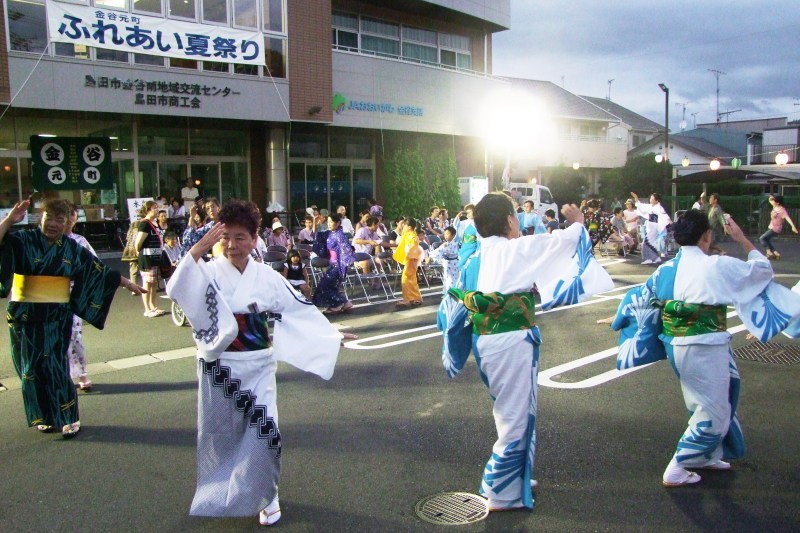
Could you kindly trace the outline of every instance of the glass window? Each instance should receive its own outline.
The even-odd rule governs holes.
[[[50,116],[46,116],[46,112],[40,115],[20,117],[15,120],[16,126],[17,150],[29,150],[29,139],[33,135],[78,136],[77,121],[73,118],[58,118]]]
[[[95,48],[96,59],[98,60],[118,62],[128,63],[128,53],[123,51]]]
[[[456,68],[456,53],[452,51],[448,50],[441,50],[440,60],[441,66]]]
[[[21,189],[20,197],[24,198],[29,196],[34,191],[32,175],[31,174],[31,160],[28,158],[19,158],[19,165]]]
[[[361,47],[362,51],[382,56],[399,57],[399,41],[362,34],[361,39]]]
[[[286,78],[286,39],[276,38],[265,38],[265,45],[267,46],[266,55],[266,63],[268,72],[264,72],[266,76],[271,76],[275,78]]]
[[[400,34],[400,29],[399,25],[365,17],[362,17],[361,22],[361,31],[390,37],[399,38]]]
[[[190,130],[190,151],[193,156],[199,155],[224,156],[246,156],[249,139],[247,130],[240,129],[232,130],[228,130],[218,127],[210,129],[204,129],[194,128]]]
[[[250,65],[234,64],[234,73],[237,74],[247,75],[254,76],[258,76],[259,72],[258,71],[258,66],[254,65]]]
[[[223,62],[204,61],[202,64],[202,70],[205,71],[218,72],[229,73],[229,64]]]
[[[335,158],[362,159],[370,159],[372,156],[372,145],[369,137],[338,135],[332,135],[330,141],[330,149],[331,153],[330,157]]]
[[[168,58],[169,62],[168,65],[173,68],[190,69],[197,69],[197,60],[192,60],[177,58]]]
[[[132,131],[130,122],[121,122],[113,120],[106,120],[90,118],[78,120],[79,136],[94,137],[106,137],[110,139],[111,149],[114,151],[127,151],[132,149]]]
[[[164,67],[164,57],[160,56],[145,54],[134,53],[134,63],[136,64],[158,66]]]
[[[63,43],[53,43],[56,57],[57,56],[78,58],[81,59],[89,59],[89,48],[86,46],[81,44]]]
[[[338,29],[333,29],[333,44],[336,48],[351,51],[358,51],[358,34],[353,32],[346,31]]]
[[[403,44],[403,58],[419,61],[424,63],[437,64],[438,48],[405,42]]]
[[[258,28],[257,15],[257,7],[256,0],[233,0],[234,18],[234,26],[253,28]]]
[[[334,12],[332,16],[332,25],[335,27],[349,29],[356,31],[359,29],[358,18],[356,15],[352,15],[338,12]]]
[[[135,12],[141,12],[162,15],[162,7],[161,0],[133,0],[133,8]]]
[[[439,45],[442,47],[448,48],[456,50],[467,51],[471,51],[470,38],[468,37],[458,35],[443,33],[439,33]]]
[[[423,29],[404,26],[402,29],[403,40],[410,40],[435,46],[438,44],[437,37],[437,32]]]
[[[305,165],[302,163],[290,163],[289,170],[289,210],[295,211],[306,208],[306,204],[305,176]],[[326,208],[327,202],[322,206]]]
[[[290,157],[297,157],[314,158],[327,157],[327,142],[325,134],[309,134],[293,133],[290,145]]]
[[[0,158],[0,208],[8,208],[13,207],[16,202],[20,199],[17,171],[17,158]]]
[[[115,9],[126,10],[128,9],[127,4],[127,0],[95,0],[94,4],[97,6],[101,6],[105,8],[110,8]]]
[[[457,53],[457,66],[459,69],[470,70],[472,69],[471,58],[470,54]]]
[[[227,3],[226,0],[203,0],[202,4],[203,8],[203,21],[208,22],[214,22],[224,24],[228,23]]]
[[[221,196],[220,200],[224,202],[232,198],[245,199],[249,198],[248,191],[248,164],[245,162],[221,162]]]
[[[8,0],[7,5],[8,13],[7,18],[10,37],[11,50],[42,53],[48,43],[44,1],[34,0]]]
[[[263,12],[263,30],[266,31],[284,33],[284,19],[283,15],[284,11],[284,0],[263,0],[262,8]]]
[[[169,17],[175,17],[186,18],[196,20],[196,11],[195,13],[196,5],[195,0],[168,0],[169,10]]]
[[[140,125],[138,129],[138,148],[139,154],[162,155],[188,155],[187,148],[187,133],[185,128],[181,127],[169,127]]]
[[[9,114],[2,120],[0,120],[0,150],[16,150],[15,137],[15,127],[14,129],[15,119]]]

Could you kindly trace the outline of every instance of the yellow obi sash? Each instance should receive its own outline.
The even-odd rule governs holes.
[[[33,303],[68,303],[70,300],[70,278],[63,276],[51,276],[23,275],[14,273],[11,301]]]

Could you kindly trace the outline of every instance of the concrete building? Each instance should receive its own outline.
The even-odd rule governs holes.
[[[126,197],[176,196],[188,176],[198,181],[203,195],[252,199],[263,208],[273,201],[295,211],[311,204],[330,209],[343,203],[351,214],[373,196],[380,198],[382,162],[396,144],[414,140],[432,149],[453,151],[462,175],[484,174],[485,154],[473,112],[476,97],[508,84],[491,76],[492,34],[510,28],[510,0],[366,1],[354,0],[104,0],[7,0],[2,8],[5,22],[0,57],[0,101],[9,106],[0,120],[0,208],[11,205],[32,191],[30,135],[110,137],[115,187],[94,195],[60,192],[74,201],[101,204],[127,215]],[[232,59],[241,31],[264,43],[261,64],[242,63],[252,42],[242,38],[238,59]],[[66,11],[59,30],[53,5]],[[74,41],[54,42],[52,36],[60,31],[61,39],[72,34]],[[224,35],[209,42],[202,37],[210,31]],[[147,24],[167,30],[142,30]],[[175,27],[188,25],[181,35]]]

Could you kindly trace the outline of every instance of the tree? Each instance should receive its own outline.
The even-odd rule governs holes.
[[[564,166],[560,166],[546,169],[543,173],[546,183],[558,205],[562,205],[566,203],[574,203],[579,204],[589,190],[589,181],[587,177],[580,172]]]
[[[386,158],[383,168],[383,188],[385,199],[385,217],[391,220],[399,216],[412,216],[416,218],[423,218],[427,216],[432,205],[446,206],[452,215],[457,211],[460,201],[457,164],[453,153],[449,150],[424,150],[419,145],[412,147],[399,146]]]

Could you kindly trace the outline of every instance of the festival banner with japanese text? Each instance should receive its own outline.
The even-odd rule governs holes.
[[[35,135],[30,137],[32,173],[34,188],[39,191],[50,190],[111,189],[114,183],[112,171],[110,140],[106,137],[44,137]]]
[[[107,9],[56,2],[51,0],[46,3],[50,42],[71,43],[126,52],[131,52],[184,59],[255,65],[265,65],[264,33],[194,23],[117,11]]]

